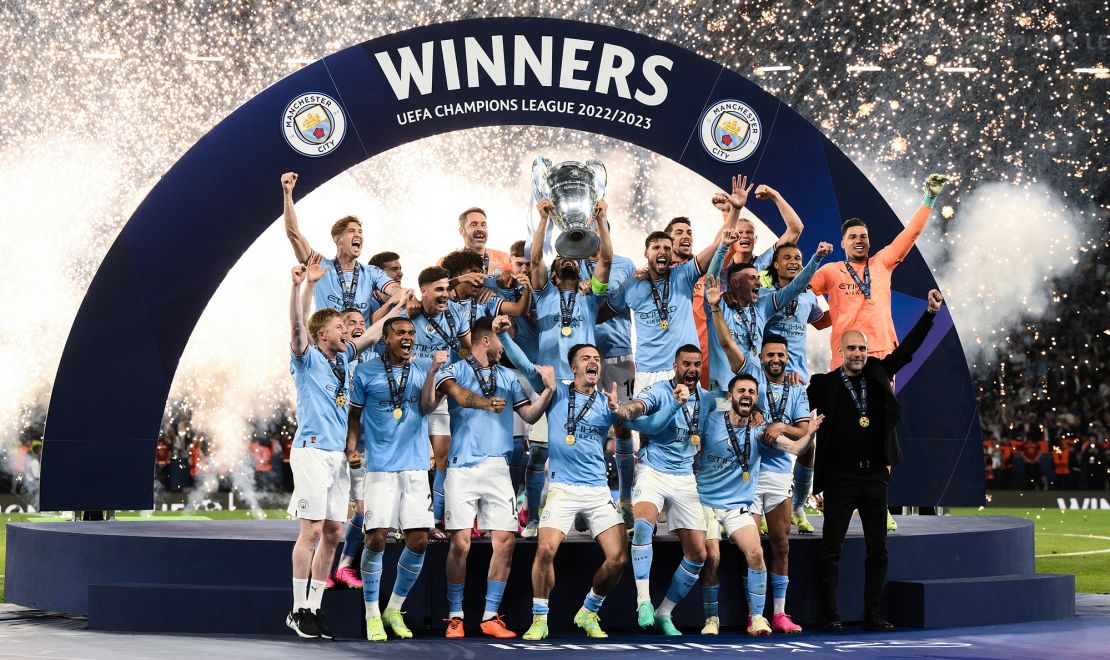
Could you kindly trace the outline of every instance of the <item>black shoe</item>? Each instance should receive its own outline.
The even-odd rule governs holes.
[[[319,631],[320,637],[327,640],[334,640],[335,636],[326,622],[325,617],[321,611],[317,610],[313,615],[314,621]]]
[[[834,620],[826,623],[823,628],[825,632],[834,633],[843,633],[845,630],[843,623],[839,620]]]
[[[319,638],[321,633],[314,616],[308,608],[301,608],[294,612],[292,610],[287,617],[285,624],[302,638],[309,639]]]
[[[878,632],[892,632],[896,630],[896,627],[880,615],[867,616],[863,625],[864,630]]]

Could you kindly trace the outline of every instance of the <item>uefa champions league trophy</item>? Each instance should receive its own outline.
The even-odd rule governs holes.
[[[568,161],[553,165],[549,159],[541,156],[534,160],[533,169],[533,198],[550,200],[555,206],[550,218],[561,231],[555,242],[555,250],[561,256],[577,260],[593,255],[599,249],[600,239],[590,225],[595,203],[604,197],[607,180],[605,165],[593,157],[583,163]]]

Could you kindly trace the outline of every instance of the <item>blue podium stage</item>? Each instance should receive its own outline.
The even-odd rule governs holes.
[[[284,617],[290,607],[290,554],[297,528],[293,521],[155,521],[147,522],[24,523],[8,525],[5,600],[27,607],[88,616],[90,629],[142,632],[285,634]],[[1034,574],[1034,534],[1032,521],[1010,517],[922,517],[898,517],[899,530],[888,537],[889,566],[886,602],[888,617],[899,626],[924,628],[983,625],[1060,619],[1074,616],[1074,576]],[[602,556],[590,538],[572,534],[558,554],[550,618],[552,628],[568,628]],[[817,535],[791,535],[789,611],[802,626],[821,623],[816,576],[821,517],[813,517]],[[444,568],[448,544],[430,543],[423,571],[405,606],[409,625],[416,631],[442,631],[447,613]],[[862,619],[864,539],[856,518],[845,541],[840,580],[840,610],[847,622]],[[530,570],[535,542],[519,540],[501,610],[512,628],[524,629],[530,621]],[[746,619],[742,556],[727,542],[722,545],[720,612],[723,627],[737,626]],[[363,636],[361,590],[330,590],[323,601],[329,622],[341,637]],[[630,569],[601,609],[604,627],[615,631],[635,628],[635,589]],[[465,607],[468,623],[480,621],[490,547],[484,540],[475,540],[470,556]],[[654,601],[661,600],[680,556],[679,543],[665,532],[656,537],[652,581]],[[698,586],[674,611],[678,627],[700,629],[703,620]],[[387,546],[382,592],[387,598],[401,544]]]

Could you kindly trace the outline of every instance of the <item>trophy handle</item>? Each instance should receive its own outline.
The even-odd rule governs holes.
[[[538,203],[539,200],[551,200],[551,195],[550,187],[547,181],[547,174],[552,165],[551,161],[545,157],[541,156],[535,159],[532,166],[532,188],[533,200]]]
[[[594,182],[598,195],[598,199],[604,199],[607,185],[607,171],[605,165],[598,159],[591,157],[585,161],[585,167],[592,171],[595,176]]]

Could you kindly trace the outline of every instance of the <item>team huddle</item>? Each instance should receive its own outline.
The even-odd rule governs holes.
[[[293,607],[286,624],[304,638],[333,638],[320,607],[337,549],[348,530],[334,581],[363,588],[367,639],[410,638],[401,607],[421,572],[429,538],[450,539],[447,563],[448,637],[463,637],[466,561],[475,529],[488,533],[492,548],[480,631],[496,638],[516,637],[499,612],[518,535],[537,542],[532,570],[533,621],[522,638],[535,641],[548,636],[548,600],[555,581],[554,557],[572,528],[595,539],[605,558],[572,622],[592,638],[606,637],[597,612],[630,563],[635,581],[637,621],[642,628],[679,636],[671,611],[701,580],[706,635],[719,634],[717,573],[722,533],[740,549],[747,563],[748,634],[800,633],[787,611],[789,531],[814,532],[803,508],[815,479],[826,482],[822,561],[834,571],[850,515],[858,508],[868,537],[868,627],[887,630],[871,593],[885,581],[885,525],[878,536],[876,511],[885,512],[888,469],[901,459],[892,430],[897,420],[889,380],[922,340],[943,300],[934,289],[919,325],[899,344],[890,314],[890,276],[922,231],[946,178],[930,175],[921,207],[893,243],[872,255],[864,221],[850,218],[841,229],[846,261],[821,265],[834,247],[822,242],[807,262],[797,245],[804,223],[778,192],[740,177],[710,200],[723,219],[711,243],[695,254],[691,221],[681,216],[645,237],[643,263],[613,254],[605,201],[596,203],[591,225],[601,244],[589,259],[544,258],[552,202],[540,201],[538,229],[505,253],[487,247],[486,212],[472,207],[458,216],[463,247],[418,273],[418,290],[402,288],[401,256],[383,251],[362,264],[363,225],[351,215],[333,224],[334,259],[315,251],[300,231],[293,199],[297,174],[282,174],[286,231],[298,263],[290,274],[291,370],[296,387],[298,427],[290,459],[295,486],[288,513],[301,521],[293,556]],[[653,538],[660,522],[678,537],[684,555],[661,602],[654,604],[649,587]],[[774,202],[788,228],[774,245],[757,254],[755,226],[740,214],[750,196]],[[807,372],[807,332],[831,326],[833,381]],[[392,533],[404,536],[392,591],[383,610],[380,589],[386,541]],[[609,486],[605,450],[612,445],[620,491],[615,501]],[[829,625],[836,624],[835,578],[825,588]],[[770,557],[765,560],[760,538],[761,524],[770,538]],[[882,489],[843,487],[875,478]],[[517,507],[523,489],[527,524]],[[769,583],[773,612],[765,617]]]

